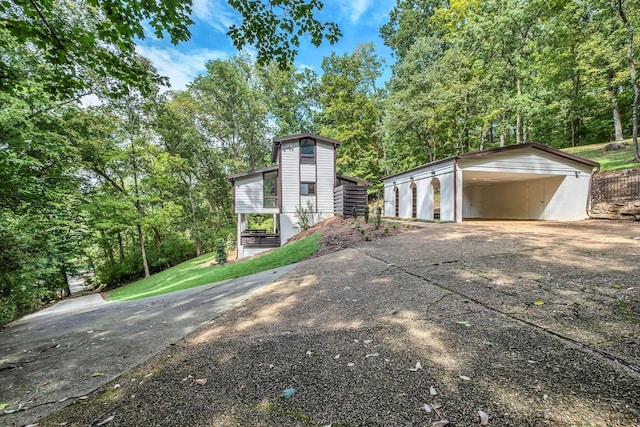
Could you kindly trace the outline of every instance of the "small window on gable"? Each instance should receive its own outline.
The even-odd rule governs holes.
[[[315,140],[309,138],[305,138],[300,141],[300,163],[313,164],[315,163],[316,145]]]
[[[302,182],[300,185],[300,194],[301,196],[314,195],[316,194],[315,189],[315,183],[311,182]]]

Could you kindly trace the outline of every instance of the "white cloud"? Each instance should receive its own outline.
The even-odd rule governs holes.
[[[209,60],[222,59],[229,57],[226,52],[202,48],[193,49],[188,51],[180,51],[175,48],[161,48],[148,46],[138,45],[136,49],[139,54],[149,59],[156,68],[159,74],[168,77],[171,85],[171,90],[181,90],[197,76],[205,71],[205,65]]]
[[[352,23],[358,22],[363,14],[368,10],[373,0],[354,0],[346,3],[351,5],[351,8],[349,18]]]
[[[195,20],[204,22],[217,31],[225,34],[229,29],[229,27],[235,23],[235,16],[236,12],[230,7],[226,1],[222,0],[193,0],[192,11],[192,18]]]

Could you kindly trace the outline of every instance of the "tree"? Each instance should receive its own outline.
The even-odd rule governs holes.
[[[268,112],[270,119],[275,124],[274,133],[279,136],[303,133],[317,133],[315,118],[316,113],[319,109],[319,77],[312,69],[295,70],[292,66],[281,70],[276,63],[271,63],[265,66],[257,67],[257,71],[268,105]]]
[[[638,107],[640,96],[640,89],[637,81],[635,60],[634,53],[634,27],[628,17],[625,9],[623,0],[616,0],[613,5],[623,25],[627,32],[628,41],[627,42],[627,58],[629,66],[629,74],[634,93],[632,123],[632,138],[634,150],[634,162],[640,162],[640,157],[638,145]]]
[[[327,22],[321,22],[314,18],[314,14],[323,9],[323,3],[319,0],[282,0],[274,2],[264,2],[260,0],[228,0],[229,4],[241,14],[243,20],[240,26],[232,25],[228,34],[231,38],[235,47],[240,50],[247,44],[253,45],[257,50],[257,60],[260,65],[266,65],[274,59],[281,68],[285,69],[291,65],[297,53],[301,38],[307,33],[311,38],[311,43],[317,47],[326,39],[331,44],[336,43],[342,34],[339,28],[335,23]]]
[[[197,77],[188,89],[197,106],[197,121],[207,140],[208,144],[219,149],[226,162],[227,173],[232,174],[248,169],[254,169],[265,166],[268,162],[270,127],[268,121],[267,103],[254,67],[247,55],[238,55],[225,60],[214,60],[206,64],[207,74]]]
[[[340,172],[375,182],[383,173],[385,165],[384,159],[385,155],[382,140],[382,105],[383,91],[377,87],[376,81],[381,75],[384,61],[376,56],[372,44],[365,44],[357,47],[352,53],[339,56],[334,53],[324,59],[322,64],[323,74],[321,81],[321,89],[320,104],[322,109],[318,116],[318,121],[322,134],[338,139],[343,143],[337,152],[337,167]]]

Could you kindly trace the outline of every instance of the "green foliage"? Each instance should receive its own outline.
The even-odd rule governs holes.
[[[226,263],[228,254],[227,255],[226,243],[225,239],[220,238],[216,240],[215,247],[215,255],[214,255],[216,262],[220,265],[222,265]]]
[[[365,44],[357,47],[352,53],[339,56],[334,53],[324,58],[322,64],[323,74],[321,80],[320,111],[317,118],[321,133],[343,142],[337,152],[336,166],[339,171],[344,174],[360,178],[375,184],[369,190],[374,193],[380,186],[379,178],[385,174],[383,137],[381,120],[382,114],[382,99],[384,92],[376,86],[376,80],[382,75],[384,61],[376,55],[372,44]]]
[[[382,209],[382,208],[378,206],[378,207],[375,208],[374,225],[374,226],[376,230],[379,229],[381,223]]]
[[[312,227],[315,223],[315,215],[314,211],[315,209],[311,201],[307,201],[306,206],[302,205],[297,205],[295,215],[297,227],[302,231],[306,230]]]
[[[394,172],[460,153],[537,140],[558,148],[611,140],[631,132],[633,93],[626,54],[627,31],[611,2],[525,2],[496,0],[447,2],[435,0],[400,0],[391,12],[389,22],[382,27],[380,34],[398,57],[389,86],[384,119],[387,167]],[[640,15],[623,0],[622,5],[632,29],[640,28]]]
[[[257,61],[261,64],[265,64],[273,60],[277,61],[280,67],[285,68],[292,64],[303,35],[308,34],[311,38],[311,43],[318,48],[325,38],[331,44],[336,43],[342,34],[336,24],[329,22],[321,22],[314,18],[314,14],[318,13],[323,7],[323,3],[319,0],[289,0],[274,2],[263,2],[259,0],[228,0],[229,4],[239,12],[242,17],[242,22],[240,26],[232,25],[228,33],[232,40],[235,47],[239,50],[247,44],[254,46],[258,49]]]
[[[626,148],[613,151],[604,151],[604,147],[609,143],[594,144],[567,148],[563,151],[598,162],[601,166],[600,171],[611,171],[634,168],[640,167],[640,164],[633,161],[633,149],[630,140],[625,140]]]
[[[244,276],[279,267],[303,260],[318,251],[321,234],[316,233],[310,237],[296,241],[257,257],[249,260],[231,263],[220,266],[210,264],[214,254],[206,254],[154,275],[148,279],[138,281],[113,291],[106,297],[110,301],[133,300],[163,294],[206,284],[215,283],[220,281]]]

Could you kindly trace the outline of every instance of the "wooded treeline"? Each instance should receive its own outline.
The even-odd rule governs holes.
[[[209,62],[204,73],[179,92],[158,92],[162,79],[145,59],[135,54],[132,36],[141,36],[140,20],[155,16],[154,28],[178,42],[188,37],[190,5],[150,12],[139,2],[78,2],[76,7],[50,0],[24,7],[9,0],[0,0],[0,107],[0,324],[65,292],[67,275],[83,270],[96,271],[96,281],[113,288],[211,250],[218,239],[233,239],[235,228],[228,175],[268,165],[272,137],[312,131],[342,141],[337,160],[339,172],[374,182],[372,197],[376,197],[381,176],[454,154],[535,140],[558,147],[620,139],[633,135],[634,67],[638,54],[634,33],[640,26],[640,10],[629,1],[399,0],[380,34],[394,53],[393,76],[386,86],[379,82],[386,66],[371,44],[363,44],[352,53],[325,57],[320,72],[287,66],[296,48],[265,44],[257,63],[244,54]],[[308,21],[311,35],[330,40],[340,34],[334,27]],[[79,99],[89,93],[100,95],[102,106],[84,108]],[[116,29],[112,20],[126,12],[115,7],[128,8],[129,19]],[[314,11],[304,9],[310,20]]]

